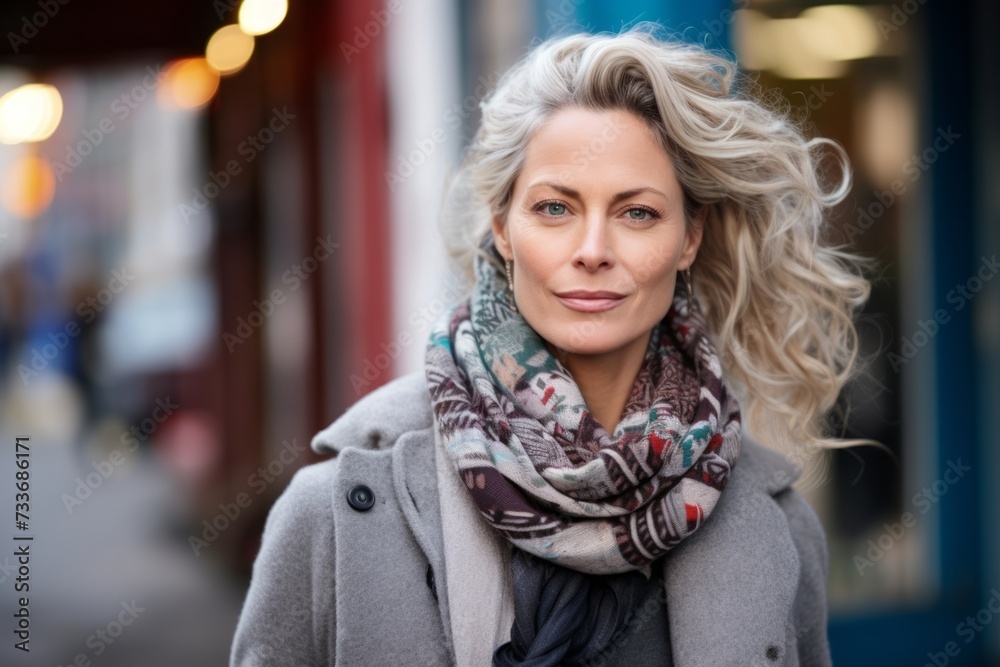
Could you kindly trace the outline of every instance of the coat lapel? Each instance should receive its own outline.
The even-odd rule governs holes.
[[[400,438],[393,450],[393,473],[397,499],[409,524],[411,531],[430,565],[427,584],[432,590],[438,605],[445,640],[449,646],[454,646],[450,608],[445,559],[446,552],[443,538],[441,500],[449,497],[439,493],[438,473],[433,448],[435,440],[433,426],[422,430],[409,433]]]
[[[510,628],[514,618],[509,543],[485,521],[447,456],[440,449],[443,445],[434,426],[423,430],[405,434],[393,448],[393,472],[397,499],[416,539],[434,571],[434,585],[445,636],[452,648],[456,664],[460,667],[491,664],[493,650],[510,639]]]
[[[435,427],[434,450],[437,468],[437,479],[442,500],[441,513],[447,591],[456,662],[460,667],[491,664],[495,648],[508,641],[514,617],[513,587],[510,564],[511,544],[486,521],[444,449],[444,445]]]
[[[783,511],[770,497],[788,487],[802,472],[785,457],[750,439],[744,430],[743,447],[726,488],[708,521],[666,557],[664,575],[673,658],[677,667],[795,664],[795,659],[785,662],[786,629],[796,596],[800,565],[797,551]]]

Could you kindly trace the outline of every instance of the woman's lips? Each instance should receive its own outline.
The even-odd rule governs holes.
[[[620,295],[604,292],[588,293],[572,292],[555,295],[563,305],[570,309],[582,312],[602,312],[614,308],[624,299],[624,295]]]

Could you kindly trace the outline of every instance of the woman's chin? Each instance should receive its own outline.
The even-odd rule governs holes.
[[[568,354],[577,355],[606,355],[624,349],[630,341],[621,336],[615,336],[599,331],[582,331],[576,336],[561,334],[548,338],[539,332],[547,342],[547,346],[554,356],[561,359]]]

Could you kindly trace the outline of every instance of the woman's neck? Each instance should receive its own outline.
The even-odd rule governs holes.
[[[549,349],[569,371],[580,390],[592,416],[611,435],[618,424],[636,378],[642,366],[651,333],[646,334],[617,350],[603,354],[583,354],[569,353],[546,343]]]

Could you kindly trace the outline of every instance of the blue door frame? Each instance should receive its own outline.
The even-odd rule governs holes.
[[[919,665],[980,666],[986,664],[983,638],[961,624],[985,606],[990,590],[982,554],[985,546],[980,467],[981,462],[978,405],[975,389],[978,385],[976,353],[971,306],[958,310],[946,300],[949,292],[975,275],[980,258],[975,245],[976,195],[973,100],[974,45],[972,0],[930,1],[919,6],[924,37],[913,42],[926,45],[926,96],[921,106],[928,111],[921,123],[918,147],[932,146],[939,129],[951,128],[962,137],[949,148],[948,167],[929,171],[930,192],[929,257],[932,292],[919,302],[928,303],[927,314],[943,308],[952,317],[931,340],[935,363],[933,399],[937,468],[942,474],[957,459],[974,470],[969,482],[953,486],[938,501],[939,594],[930,607],[831,619],[829,630],[835,665]]]

